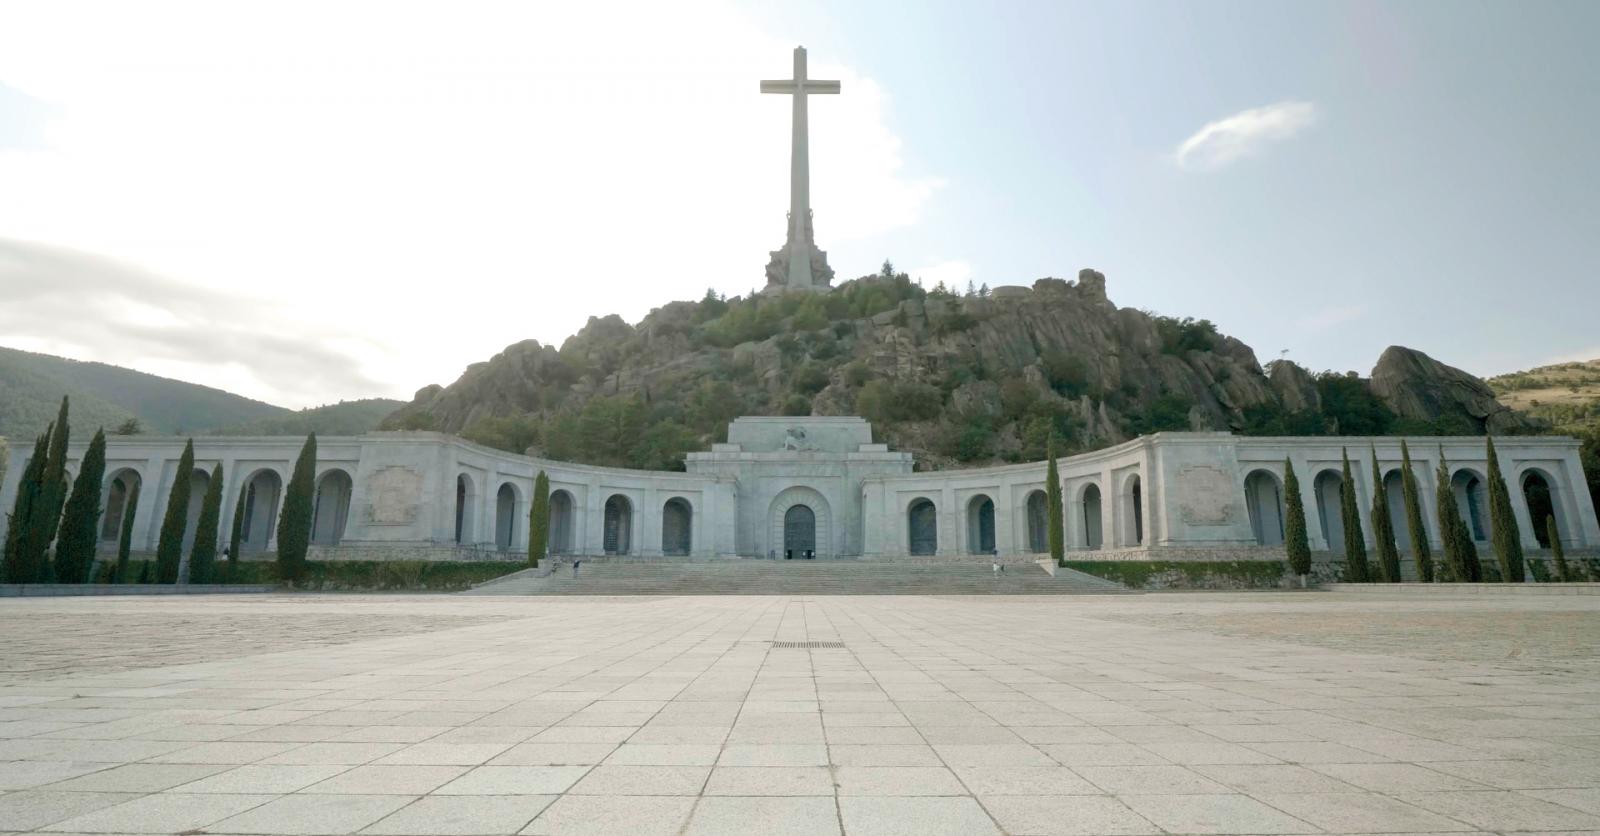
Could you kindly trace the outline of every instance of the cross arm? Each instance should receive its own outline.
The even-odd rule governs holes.
[[[760,93],[794,94],[796,86],[793,81],[785,80],[764,80],[760,82]]]
[[[804,82],[806,92],[809,94],[839,94],[842,86],[838,80],[828,81],[808,80]]]

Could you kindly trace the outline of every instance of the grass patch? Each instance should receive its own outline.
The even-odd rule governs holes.
[[[1064,565],[1068,568],[1117,582],[1134,589],[1193,588],[1201,589],[1212,588],[1277,588],[1280,584],[1287,567],[1281,561],[1081,561],[1067,560]]]
[[[525,560],[505,561],[306,561],[302,589],[329,591],[456,591],[527,567]],[[276,561],[241,561],[231,568],[224,560],[217,563],[218,583],[246,585],[276,585],[280,583]],[[125,583],[136,583],[144,570],[144,565],[153,561],[131,560]]]

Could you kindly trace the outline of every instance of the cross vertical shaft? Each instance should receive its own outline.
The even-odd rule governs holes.
[[[806,50],[802,47],[795,47],[793,59],[793,77],[788,80],[762,81],[760,87],[762,93],[788,94],[792,96],[791,196],[789,216],[785,284],[792,288],[809,288],[814,286],[812,270],[812,252],[814,248],[810,223],[809,187],[808,116],[807,98],[809,94],[837,94],[840,90],[840,82],[808,79]]]

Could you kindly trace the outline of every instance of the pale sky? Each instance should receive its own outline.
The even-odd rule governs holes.
[[[1600,354],[1594,323],[1600,286],[1600,4],[1439,2],[778,3],[18,2],[0,0],[0,345],[125,365],[295,407],[368,396],[407,397],[526,337],[558,345],[591,315],[620,314],[630,321],[671,300],[759,288],[768,251],[782,244],[787,200],[788,98],[758,94],[759,79],[788,77],[793,45],[808,46],[813,77],[841,79],[844,92],[811,102],[813,191],[817,236],[841,280],[874,271],[886,256],[922,279],[1009,285],[1100,268],[1117,304],[1211,319],[1271,361],[1282,351],[1308,368],[1368,371],[1384,347],[1399,342],[1481,375]]]

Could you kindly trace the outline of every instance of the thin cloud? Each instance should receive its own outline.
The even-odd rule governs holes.
[[[964,260],[946,260],[911,269],[908,273],[913,279],[922,281],[925,287],[931,288],[942,281],[950,288],[959,290],[973,278],[974,272],[971,264]]]
[[[1299,317],[1294,321],[1300,332],[1321,332],[1346,323],[1360,319],[1368,312],[1365,306],[1357,305],[1329,308]]]
[[[1255,153],[1268,143],[1288,139],[1314,123],[1319,115],[1311,102],[1285,101],[1261,107],[1245,110],[1207,124],[1177,147],[1173,154],[1173,161],[1184,170],[1215,170]]]
[[[282,305],[187,285],[118,261],[71,249],[0,238],[0,323],[0,344],[131,367],[150,373],[188,380],[272,402],[301,403],[331,394],[364,393],[383,388],[360,369],[348,346],[328,345]]]

